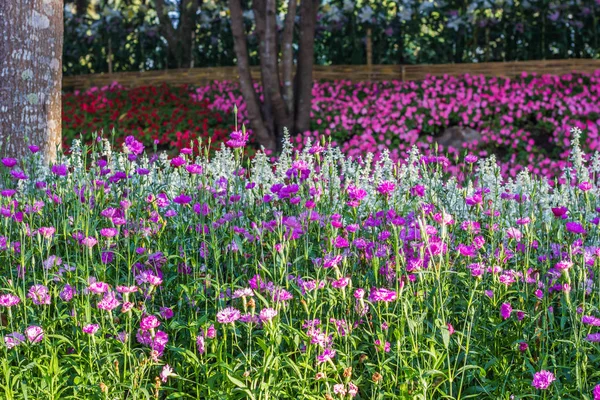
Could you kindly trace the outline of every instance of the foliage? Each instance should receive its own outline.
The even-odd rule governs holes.
[[[318,18],[317,36],[315,42],[315,63],[320,64],[366,64],[365,45],[367,29],[372,31],[373,60],[375,64],[474,62],[566,58],[598,58],[600,32],[598,0],[589,1],[507,0],[498,1],[478,0],[450,0],[446,1],[414,0],[355,1],[349,0],[331,0],[322,2]],[[167,65],[166,39],[159,34],[159,22],[151,2],[146,5],[109,1],[105,9],[93,14],[74,15],[69,5],[65,9],[65,35],[64,70],[67,74],[108,72],[109,38],[114,71],[174,68],[175,64]],[[225,1],[205,1],[197,13],[194,52],[194,66],[223,66],[236,65],[227,6]],[[250,62],[256,65],[258,61],[258,42],[255,32],[253,13],[249,11],[244,14],[246,27],[249,33]],[[278,28],[282,30],[287,2],[279,3]],[[174,25],[178,20],[178,9],[174,6],[170,14]]]
[[[2,159],[0,282],[1,388],[6,399],[14,399],[302,398],[421,399],[598,398],[599,338],[598,223],[600,155],[595,155],[588,169],[575,139],[570,166],[564,170],[564,183],[555,188],[522,172],[515,181],[503,181],[493,160],[464,159],[468,180],[463,186],[445,178],[445,157],[422,157],[415,148],[406,163],[398,166],[385,156],[377,163],[347,161],[337,148],[312,145],[293,155],[289,142],[276,164],[259,153],[248,167],[242,156],[244,135],[234,132],[227,147],[211,157],[192,158],[187,150],[170,160],[163,156],[148,159],[140,142],[127,137],[122,153],[112,152],[107,140],[93,141],[90,149],[75,142],[71,153],[49,169],[37,164],[38,153],[25,160]]]

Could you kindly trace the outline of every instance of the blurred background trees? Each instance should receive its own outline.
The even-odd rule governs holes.
[[[600,7],[600,0],[356,0],[321,0],[318,12],[314,46],[314,62],[321,65],[334,64],[366,64],[366,39],[370,36],[373,64],[403,64],[502,61],[565,58],[599,58],[598,44]],[[64,72],[68,75],[87,73],[150,70],[193,67],[232,66],[236,64],[228,1],[223,0],[65,0],[65,21]],[[259,65],[259,50],[252,1],[242,0],[243,21],[248,40],[248,60],[251,65]],[[277,1],[276,25],[282,35],[288,1]],[[296,31],[300,21],[296,18]]]

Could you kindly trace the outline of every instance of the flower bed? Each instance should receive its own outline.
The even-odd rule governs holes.
[[[584,129],[583,147],[587,152],[599,149],[598,134],[600,119],[600,71],[592,75],[575,75],[534,77],[525,75],[514,80],[478,76],[450,77],[432,77],[421,82],[352,83],[347,81],[315,83],[311,131],[293,139],[297,148],[301,148],[309,136],[314,142],[323,136],[338,144],[344,153],[352,158],[363,157],[370,151],[377,157],[389,149],[392,160],[404,160],[412,146],[416,144],[424,154],[431,154],[434,137],[439,136],[446,127],[460,125],[476,129],[482,136],[482,142],[469,148],[479,156],[495,154],[498,158],[503,175],[515,177],[520,170],[526,169],[537,174],[553,177],[560,173],[567,160],[571,125]],[[125,90],[117,86],[66,95],[63,116],[65,142],[69,142],[80,132],[89,139],[95,130],[109,131],[114,127],[121,142],[125,136],[132,134],[149,146],[156,139],[163,148],[184,148],[198,136],[205,142],[210,137],[216,149],[231,130],[234,104],[239,107],[241,119],[245,121],[245,109],[237,83],[216,82],[196,89],[162,87]],[[457,155],[464,156],[465,149],[451,150],[451,161]]]
[[[227,109],[225,119],[222,113],[210,109],[208,100],[192,101],[188,87],[170,87],[165,85],[156,87],[140,87],[127,90],[116,83],[107,87],[90,89],[84,92],[67,93],[63,95],[63,143],[66,148],[74,138],[80,138],[89,143],[93,135],[98,132],[108,135],[114,130],[116,142],[119,146],[126,136],[133,135],[147,146],[153,146],[155,141],[160,149],[179,149],[189,146],[190,141],[199,139],[205,143],[210,139],[213,145],[211,150],[215,151],[233,128],[226,122],[233,119],[226,115],[232,111]]]
[[[360,165],[346,159],[338,148],[311,145],[295,156],[289,144],[275,165],[259,152],[249,165],[243,157],[244,134],[234,133],[227,148],[208,158],[192,158],[190,148],[170,160],[164,155],[147,158],[142,144],[130,136],[125,141],[125,153],[114,153],[105,139],[87,150],[78,144],[50,170],[34,166],[34,160],[1,159],[0,316],[1,388],[7,398],[195,398],[210,399],[223,398],[482,398],[600,398],[599,359],[600,325],[598,265],[600,253],[598,188],[599,156],[594,157],[588,169],[575,140],[571,168],[565,170],[564,183],[552,188],[545,182],[521,173],[515,181],[504,182],[495,164],[472,155],[464,160],[466,183],[461,186],[443,178],[448,159],[411,152],[409,162],[397,168],[388,157]]]

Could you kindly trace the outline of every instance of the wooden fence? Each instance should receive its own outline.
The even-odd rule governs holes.
[[[355,65],[315,66],[313,77],[317,80],[336,80],[343,79],[353,81],[375,81],[392,80],[409,81],[422,79],[427,75],[443,75],[482,74],[488,76],[514,77],[524,72],[542,74],[564,74],[572,72],[583,72],[590,73],[600,69],[600,60],[582,59],[568,59],[566,60],[555,60],[512,62],[498,62],[463,64],[392,65],[377,65],[367,66]],[[217,80],[238,80],[237,67],[217,67],[215,68],[202,68],[136,72],[71,76],[63,78],[63,89],[68,90],[81,90],[96,86],[104,86],[116,81],[124,86],[131,87],[168,83],[174,85],[184,84],[201,85]],[[257,80],[261,77],[258,67],[252,67],[252,77]]]

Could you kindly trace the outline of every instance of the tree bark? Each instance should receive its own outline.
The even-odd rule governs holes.
[[[260,109],[258,96],[254,90],[253,82],[251,77],[248,52],[245,31],[243,21],[243,15],[240,0],[229,0],[229,5],[231,17],[231,26],[234,43],[234,50],[236,54],[240,83],[240,87],[246,106],[251,126],[259,144],[272,151],[277,151],[277,143],[276,139],[267,129],[263,121]]]
[[[178,68],[190,68],[192,63],[193,46],[192,45],[192,33],[195,29],[196,19],[196,13],[199,6],[200,2],[196,0],[181,0],[179,9],[180,19],[177,29],[173,27],[172,21],[168,14],[168,10],[166,9],[164,0],[155,0],[156,12],[159,19],[160,25],[159,25],[161,33],[167,41],[170,58],[173,60]]]
[[[295,78],[295,126],[294,133],[301,133],[310,129],[310,116],[312,96],[312,90],[313,80],[312,76],[314,61],[314,40],[316,24],[316,20],[319,0],[302,0],[300,7],[300,23],[299,46],[297,65],[297,70]]]
[[[63,0],[0,0],[0,33],[4,36],[0,42],[0,156],[20,157],[28,153],[27,144],[38,145],[43,152],[46,161],[54,161],[61,141],[61,93],[62,71],[63,19]]]
[[[282,96],[279,78],[277,42],[276,9],[275,0],[254,0],[253,4],[256,26],[256,31],[259,38],[259,50],[263,91],[264,95],[265,121],[268,130],[272,130],[278,144],[280,143],[284,127],[293,130],[293,123],[287,111],[287,108]]]
[[[283,95],[286,104],[287,110],[293,121],[294,117],[294,103],[293,70],[293,42],[295,21],[297,5],[297,0],[288,0],[288,9],[284,23],[284,28],[282,36],[282,61]]]

